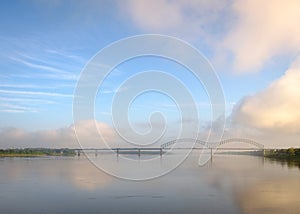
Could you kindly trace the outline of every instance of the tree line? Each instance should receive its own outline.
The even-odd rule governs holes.
[[[0,149],[0,156],[15,156],[13,155],[20,156],[74,156],[76,155],[75,151],[67,148],[58,149],[44,148],[25,148],[21,149]]]
[[[287,149],[278,149],[268,150],[265,156],[268,157],[287,159],[299,159],[300,161],[300,148],[289,148]]]

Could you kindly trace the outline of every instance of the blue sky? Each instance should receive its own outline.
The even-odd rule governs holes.
[[[182,39],[197,48],[213,65],[220,79],[226,100],[226,116],[230,122],[227,129],[238,126],[242,130],[252,130],[248,133],[250,137],[258,131],[269,133],[281,131],[282,136],[287,134],[297,136],[298,130],[289,132],[291,125],[298,128],[298,123],[289,119],[290,115],[281,118],[267,116],[275,119],[272,123],[260,123],[266,114],[254,112],[256,109],[269,110],[276,115],[282,115],[297,108],[298,103],[288,101],[298,98],[298,86],[285,89],[292,84],[284,79],[299,78],[286,76],[287,70],[297,70],[297,60],[300,49],[300,42],[296,35],[300,25],[294,21],[298,17],[297,2],[291,1],[284,2],[275,0],[272,7],[268,2],[231,0],[225,1],[169,1],[165,0],[145,1],[128,0],[122,1],[89,0],[85,1],[51,0],[30,0],[26,1],[20,0],[13,1],[3,0],[0,7],[0,127],[3,131],[13,129],[22,130],[22,133],[38,133],[42,130],[58,130],[73,125],[72,109],[73,93],[80,73],[90,58],[103,48],[113,42],[126,37],[147,33],[170,35]],[[164,59],[147,57],[129,61],[117,67],[106,80],[101,89],[96,100],[96,120],[111,126],[110,106],[112,97],[119,85],[130,76],[144,70],[163,70],[181,79],[194,96],[203,122],[209,121],[211,111],[208,98],[202,85],[194,81],[192,76],[178,64]],[[135,124],[145,123],[150,112],[161,111],[173,122],[178,120],[178,112],[170,99],[154,92],[143,95],[133,103],[130,113]],[[286,87],[279,91],[288,91],[278,98],[288,106],[282,109],[276,103],[265,99],[273,95],[272,84],[277,91],[277,87]],[[143,130],[143,125],[136,128]],[[261,9],[266,4],[265,10]],[[256,18],[253,11],[257,14]]]

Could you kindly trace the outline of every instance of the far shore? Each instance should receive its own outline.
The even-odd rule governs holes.
[[[291,162],[300,163],[300,148],[289,148],[287,149],[278,149],[268,150],[265,155],[265,157],[274,160],[283,161],[287,162]]]
[[[57,155],[51,154],[53,155],[41,154],[0,154],[0,158],[3,157],[40,157],[55,156],[75,156],[73,155],[61,155],[55,154]]]
[[[61,149],[40,148],[39,148],[26,148],[22,149],[0,149],[0,157],[33,157],[52,156],[75,156],[76,154],[77,153],[73,150],[65,148]]]

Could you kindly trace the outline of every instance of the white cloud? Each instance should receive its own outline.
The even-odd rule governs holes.
[[[300,81],[300,57],[294,64],[289,68],[283,76],[269,85],[266,89],[251,96],[245,97],[237,107],[233,113],[233,122],[264,130],[274,131],[277,133],[300,133],[300,89],[299,85]]]
[[[184,18],[181,10],[180,5],[175,2],[170,2],[163,0],[148,1],[138,0],[129,1],[128,7],[132,20],[139,26],[144,29],[149,30],[147,29],[156,30],[161,30],[165,28],[173,28],[177,26],[182,24]]]
[[[236,13],[236,21],[234,22],[231,30],[224,41],[224,46],[233,52],[234,64],[236,69],[241,72],[257,71],[260,69],[273,57],[280,54],[297,54],[300,50],[300,21],[300,1],[296,0],[271,0],[238,0],[234,3],[233,8]]]
[[[224,21],[225,17],[220,17],[227,8],[228,1],[210,0],[192,0],[188,1],[182,0],[177,1],[175,0],[154,0],[150,1],[146,0],[130,0],[119,4],[119,8],[125,13],[138,28],[147,32],[154,33],[165,33],[177,36],[183,37],[186,39],[199,40],[200,36],[202,39],[209,39],[207,33],[213,29],[220,22]]]
[[[179,37],[197,44],[199,48],[209,49],[214,54],[210,57],[218,64],[223,63],[224,59],[232,58],[235,70],[239,72],[252,72],[259,71],[268,62],[274,57],[278,55],[291,54],[295,55],[299,53],[300,49],[300,21],[300,11],[299,13],[300,3],[298,0],[288,0],[284,1],[280,0],[237,0],[233,1],[227,0],[219,1],[193,0],[189,1],[161,0],[131,0],[124,3],[120,3],[119,7],[126,17],[130,19],[135,26],[147,33],[160,33],[167,34]],[[230,55],[223,50],[229,50]]]
[[[70,126],[58,129],[50,130],[43,130],[32,132],[28,132],[22,129],[12,128],[4,128],[0,130],[1,139],[0,140],[0,147],[5,148],[18,147],[16,148],[33,147],[40,147],[61,148],[65,147],[72,148],[79,148],[80,146],[77,141],[75,133],[74,124]],[[103,139],[109,143],[113,142],[115,139],[115,134],[114,130],[104,123],[91,120],[84,120],[86,121],[81,121],[76,124],[76,132],[82,136],[84,141],[88,143],[84,146],[97,147],[104,147]],[[95,124],[101,132],[102,138],[99,135],[99,133],[92,129]]]

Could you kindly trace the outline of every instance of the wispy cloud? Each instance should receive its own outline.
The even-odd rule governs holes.
[[[111,116],[113,114],[110,112],[99,112],[99,114],[107,116]]]
[[[120,93],[128,90],[128,87],[121,87],[116,89],[112,89],[100,90],[101,95],[102,94],[111,94]]]
[[[0,111],[3,112],[17,113],[30,112],[36,112],[39,111],[35,108],[30,107],[26,106],[18,105],[7,103],[0,103]]]
[[[25,89],[23,88],[38,89],[50,89],[67,88],[71,88],[75,86],[75,84],[63,84],[47,85],[30,84],[0,84],[0,88],[20,88]]]
[[[49,53],[64,57],[65,58],[69,58],[74,60],[79,61],[83,63],[87,62],[89,60],[87,59],[86,59],[81,56],[68,53],[64,52],[66,51],[59,50],[49,49],[44,50]]]
[[[9,94],[24,95],[41,96],[59,97],[67,97],[72,98],[73,96],[73,94],[66,94],[60,93],[48,92],[32,91],[25,91],[9,90],[0,90],[0,95],[1,93],[4,94]]]
[[[20,98],[10,97],[0,97],[0,101],[4,101],[16,103],[27,103],[29,102],[35,104],[57,104],[57,102],[52,100],[40,99],[36,99],[25,97]]]
[[[29,112],[24,110],[9,109],[0,109],[0,112],[9,113],[22,113]]]
[[[28,79],[32,79],[36,80],[40,79],[47,80],[67,81],[73,82],[77,80],[78,78],[79,77],[75,74],[61,74],[59,75],[55,74],[51,74],[39,73],[29,72],[31,73],[23,74],[10,74],[9,76],[13,78]]]
[[[27,61],[23,59],[15,57],[8,57],[12,60],[33,69],[42,70],[48,72],[48,74],[42,73],[32,73],[32,71],[30,75],[31,79],[34,75],[35,76],[39,78],[53,78],[60,79],[75,80],[77,79],[77,75],[73,72],[67,72],[66,70],[54,67],[54,66],[40,64],[38,63],[31,62],[27,60]],[[23,77],[25,76],[26,78],[26,75],[23,75]]]
[[[64,70],[53,67],[47,65],[43,65],[30,62],[19,58],[13,57],[9,57],[10,59],[15,61],[18,62],[19,62],[29,67],[39,69],[45,70],[49,72],[62,73],[67,73]]]
[[[39,39],[38,37],[34,42],[34,36],[30,36],[33,37],[28,39],[20,38],[8,37],[0,36],[0,39],[4,39],[1,41],[7,41],[4,45],[3,50],[0,50],[0,61],[4,64],[9,65],[10,69],[18,72],[7,72],[5,76],[9,76],[14,75],[14,77],[25,78],[27,75],[34,79],[54,79],[63,81],[66,80],[77,80],[79,72],[80,72],[86,61],[86,59],[80,57],[73,53],[65,53],[65,51],[58,49],[54,47],[49,48],[49,44],[38,43]],[[9,48],[7,51],[5,48],[7,45]],[[28,47],[32,47],[29,50]]]
[[[24,84],[0,84],[0,88],[32,88],[36,89],[41,88],[45,88],[45,86],[38,85]]]

